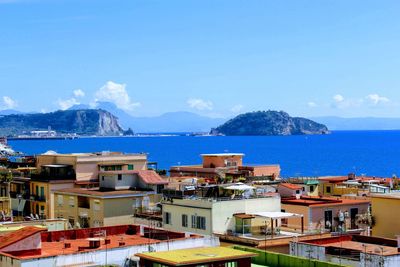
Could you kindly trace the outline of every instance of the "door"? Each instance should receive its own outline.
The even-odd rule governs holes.
[[[326,229],[330,231],[332,231],[332,228],[333,224],[332,226],[333,221],[332,210],[327,210],[324,212],[325,228]]]
[[[358,213],[358,208],[351,208],[350,211],[351,227],[351,229],[353,229],[357,228],[356,222],[356,218]]]

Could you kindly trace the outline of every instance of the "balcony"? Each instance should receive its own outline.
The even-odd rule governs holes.
[[[76,180],[76,175],[75,173],[71,174],[62,174],[52,175],[48,173],[44,172],[43,172],[39,174],[31,174],[31,179],[35,181],[41,181],[60,180]]]
[[[35,201],[42,202],[46,202],[46,197],[41,195],[37,195],[31,194],[30,196],[30,200]]]
[[[52,164],[54,165],[42,165],[41,167],[41,171],[42,172],[34,174],[36,173],[31,174],[31,180],[47,181],[54,180],[74,180],[76,179],[76,175],[72,165],[56,164]]]
[[[31,199],[29,193],[21,192],[17,192],[11,191],[10,194],[10,198],[17,199],[22,199],[29,200]]]

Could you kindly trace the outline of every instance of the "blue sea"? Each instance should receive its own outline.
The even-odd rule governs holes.
[[[148,153],[149,160],[158,162],[159,169],[167,169],[174,165],[200,164],[201,160],[200,153],[240,152],[245,154],[244,162],[250,164],[280,164],[283,177],[299,176],[345,175],[353,171],[358,175],[364,174],[374,176],[384,176],[388,177],[394,174],[400,175],[400,131],[336,131],[329,135],[291,136],[176,136],[150,137],[120,137],[82,138],[71,140],[10,140],[9,144],[16,150],[31,155],[43,153],[49,150],[53,150],[59,153],[104,151],[139,152]]]

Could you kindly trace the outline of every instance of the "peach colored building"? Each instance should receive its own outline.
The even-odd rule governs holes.
[[[302,196],[299,198],[294,197],[281,200],[282,206],[282,211],[287,212],[300,214],[304,214],[304,220],[305,228],[310,231],[314,230],[319,231],[323,230],[330,231],[338,231],[341,229],[345,231],[352,229],[360,229],[360,225],[357,225],[357,216],[367,214],[370,204],[370,200],[364,199],[350,199],[326,197],[318,197]],[[291,219],[288,223],[288,227],[294,228],[298,228],[302,225],[299,219]]]
[[[173,166],[170,169],[170,177],[191,177],[212,178],[214,179],[224,177],[238,178],[239,177],[266,177],[266,179],[275,179],[279,177],[280,173],[280,165],[243,165],[243,158],[244,154],[240,153],[219,153],[215,154],[201,154],[202,160],[202,165]]]
[[[99,153],[80,153],[64,154],[50,153],[37,156],[37,168],[40,173],[43,165],[71,165],[76,174],[76,181],[79,182],[97,181],[98,179],[99,171],[106,170],[124,170],[147,170],[147,154],[142,153],[140,154],[126,154],[118,152],[101,152]]]
[[[55,218],[54,211],[55,204],[54,191],[64,189],[78,187],[91,187],[98,186],[99,182],[99,176],[117,175],[116,172],[130,172],[147,170],[147,155],[142,153],[140,154],[126,154],[117,152],[84,153],[62,154],[58,154],[54,152],[48,152],[37,157],[37,174],[33,174],[30,183],[30,212],[42,218]]]

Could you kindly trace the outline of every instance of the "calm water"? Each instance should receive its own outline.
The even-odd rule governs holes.
[[[15,140],[8,142],[15,150],[24,152],[28,154],[37,154],[52,150],[62,153],[75,152],[112,151],[135,152],[146,152],[149,156],[149,160],[158,162],[160,168],[168,169],[172,165],[196,164],[201,162],[200,153],[241,152],[245,153],[244,163],[263,164],[280,164],[283,176],[305,175],[309,176],[320,175],[339,175],[354,172],[361,174],[380,176],[390,176],[394,174],[400,175],[400,131],[344,131],[342,132],[335,132],[330,135],[302,136],[260,136],[230,137],[226,136],[216,137],[139,137],[85,138],[70,140]]]

